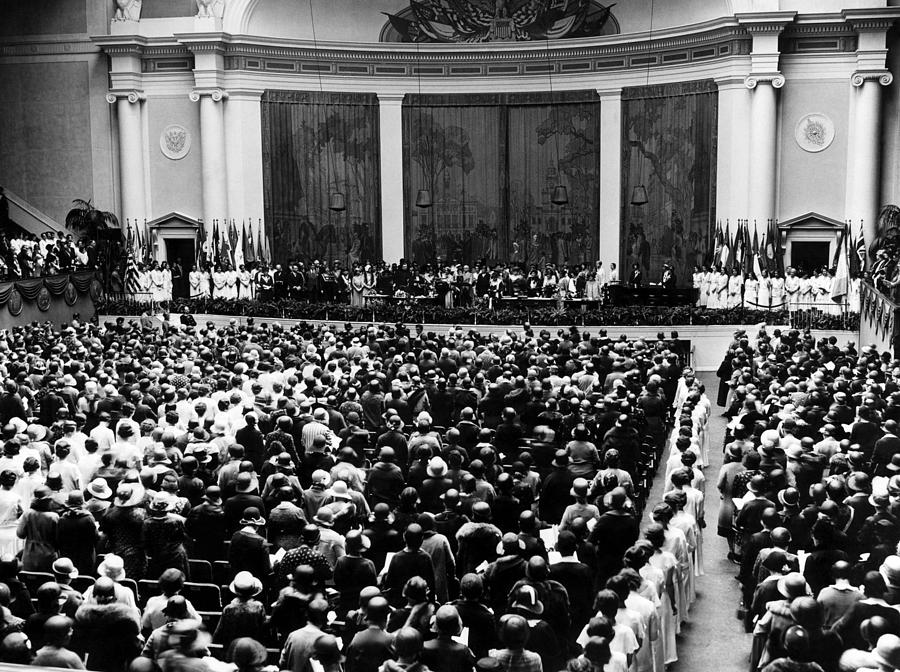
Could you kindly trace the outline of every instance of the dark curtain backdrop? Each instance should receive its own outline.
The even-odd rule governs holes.
[[[599,100],[594,92],[568,92],[556,94],[486,95],[409,96],[404,107],[405,255],[420,264],[447,260],[471,264],[479,260],[527,264],[544,262],[577,263],[596,258],[599,203],[596,183],[599,173]],[[550,203],[552,192],[557,183],[567,186],[570,204],[561,208]],[[417,192],[424,187],[431,190],[433,206],[427,209],[415,207]]]
[[[375,94],[354,94],[283,91],[266,91],[262,98],[262,121],[265,218],[274,263],[283,263],[292,259],[340,260],[350,264],[356,261],[370,261],[381,257],[378,100]],[[329,196],[336,191],[344,193],[347,209],[338,213],[329,209]]]
[[[622,89],[622,155],[621,278],[626,279],[633,263],[639,263],[646,281],[659,282],[664,262],[673,263],[680,284],[687,282],[695,264],[701,264],[714,234],[715,210],[717,131],[717,88],[713,80]],[[641,184],[646,186],[649,202],[642,206],[631,206],[633,187]]]

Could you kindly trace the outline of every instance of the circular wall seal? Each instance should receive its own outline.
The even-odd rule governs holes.
[[[163,155],[172,160],[178,160],[184,158],[189,153],[191,146],[191,136],[188,130],[184,127],[178,124],[172,124],[164,128],[160,136],[160,147]]]
[[[22,296],[18,290],[13,288],[7,302],[7,307],[11,315],[18,316],[23,311],[23,300]]]
[[[67,305],[71,306],[75,304],[78,298],[78,294],[77,290],[72,282],[68,282],[64,290],[63,296],[65,301]]]
[[[37,298],[36,302],[38,307],[42,312],[46,312],[49,308],[52,300],[51,295],[47,287],[42,287],[39,292]]]
[[[795,139],[798,145],[805,151],[813,153],[820,152],[828,148],[833,141],[835,136],[834,124],[827,115],[819,113],[812,113],[803,116],[798,122],[795,131]]]
[[[93,279],[90,284],[89,289],[89,293],[92,301],[97,302],[101,300],[102,294],[102,286],[99,280]]]

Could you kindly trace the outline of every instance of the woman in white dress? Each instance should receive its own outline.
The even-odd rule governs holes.
[[[781,311],[786,309],[785,300],[785,279],[779,275],[773,275],[770,280],[771,294],[771,309],[774,311]]]
[[[786,276],[784,282],[784,286],[788,310],[793,313],[799,309],[801,298],[801,279],[797,276],[796,271],[793,267],[788,267]]]
[[[771,302],[771,280],[770,280],[767,269],[761,269],[761,276],[758,281],[758,288],[757,299],[758,309],[764,311],[769,311]]]
[[[714,302],[714,307],[718,309],[724,309],[727,307],[728,287],[729,278],[725,272],[720,267],[714,275],[713,282],[711,289],[711,302]]]
[[[735,267],[728,279],[728,297],[727,308],[735,308],[741,305],[742,295],[743,279],[739,268]]]
[[[156,262],[153,262],[149,273],[150,279],[150,289],[152,301],[159,303],[164,301],[164,275],[162,270]]]
[[[162,276],[162,301],[169,302],[173,299],[173,281],[172,272],[167,262],[163,261],[160,269]]]
[[[754,273],[750,272],[747,276],[744,282],[744,307],[747,309],[754,310],[758,309],[757,305],[758,295],[758,289],[759,283]]]
[[[697,291],[697,298],[695,304],[697,307],[701,307],[701,296],[702,272],[699,266],[694,266],[692,277],[692,285],[693,289]]]
[[[8,468],[0,472],[0,554],[17,554],[24,546],[24,541],[18,538],[16,532],[18,520],[24,510],[18,493],[13,490],[18,480],[16,473]]]
[[[647,525],[645,536],[652,546],[652,552],[648,559],[648,565],[664,576],[663,589],[660,594],[660,620],[661,634],[660,638],[663,651],[665,666],[677,661],[676,638],[680,616],[673,613],[678,599],[678,587],[680,580],[679,563],[673,554],[664,549],[665,535],[663,527],[657,524]],[[642,570],[641,574],[646,575]]]
[[[238,276],[238,299],[249,300],[253,298],[252,283],[252,277],[250,272],[242,263],[239,267]]]
[[[226,298],[233,300],[238,299],[238,272],[226,264],[225,270],[226,292]]]
[[[592,269],[588,267],[587,272],[587,279],[585,287],[585,298],[588,300],[600,300],[601,296],[600,273],[602,262],[596,262],[596,266]]]
[[[799,302],[799,309],[805,311],[812,310],[815,306],[815,301],[816,293],[814,280],[804,272],[801,277],[800,283]]]
[[[139,292],[137,299],[139,302],[148,303],[153,300],[153,281],[150,270],[139,265],[137,277]]]
[[[700,280],[700,301],[699,305],[702,307],[707,307],[709,300],[709,294],[711,286],[713,274],[707,267],[703,267]]]
[[[227,277],[225,271],[218,265],[212,273],[212,298],[217,299],[223,299],[227,298]]]
[[[843,306],[842,302],[837,302],[833,300],[835,289],[836,280],[834,270],[828,269],[822,274],[824,275],[823,284],[826,290],[823,300],[824,307],[823,309],[826,314],[837,316],[841,314]],[[848,297],[844,296],[842,301],[846,301]],[[845,291],[849,290],[849,283]]]
[[[193,267],[189,273],[190,294],[191,298],[200,297],[208,297],[209,293],[209,284],[207,274],[203,272],[196,267]]]
[[[851,313],[860,313],[861,309],[861,299],[860,295],[861,289],[861,280],[858,274],[850,280],[848,302],[847,310]]]

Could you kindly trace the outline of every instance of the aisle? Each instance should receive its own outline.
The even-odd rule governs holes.
[[[714,406],[711,435],[710,464],[704,472],[707,480],[706,497],[706,513],[707,527],[704,531],[705,576],[699,578],[697,584],[697,599],[691,610],[690,622],[683,627],[677,643],[679,660],[670,668],[672,672],[747,672],[751,637],[745,633],[735,614],[739,598],[739,586],[735,579],[738,568],[727,560],[728,544],[715,533],[719,506],[719,497],[715,485],[722,462],[721,446],[724,435],[726,419],[720,415],[722,409]],[[711,399],[715,399],[719,381],[712,372],[699,375]],[[662,466],[659,477],[655,479],[649,501],[654,504],[661,501],[663,489]]]

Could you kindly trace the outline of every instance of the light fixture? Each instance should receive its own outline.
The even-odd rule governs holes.
[[[633,188],[630,204],[636,206],[642,206],[648,203],[648,197],[646,188],[642,183]]]
[[[560,184],[555,187],[552,194],[551,201],[553,204],[562,206],[568,204],[569,200],[566,186]]]
[[[555,118],[554,124],[556,131],[554,134],[556,159],[556,177],[561,180],[562,171],[560,170],[559,147],[559,136],[560,132],[558,111],[555,101],[552,78],[553,70],[553,66],[550,53],[550,42],[548,36],[546,42],[547,67],[550,99],[551,112]],[[560,182],[554,187],[551,197],[551,201],[554,205],[563,206],[569,203],[567,187]]]
[[[344,211],[346,207],[345,197],[343,193],[339,191],[335,191],[330,194],[329,201],[329,209],[336,212]]]
[[[433,204],[432,199],[431,192],[428,188],[418,189],[416,200],[416,206],[420,208],[430,208]]]
[[[416,65],[417,87],[417,96],[416,109],[419,126],[419,130],[421,133],[422,119],[422,104],[421,81],[420,50],[419,42],[416,40]],[[431,208],[433,204],[431,189],[427,187],[418,189],[416,200],[416,207],[423,209]]]
[[[334,158],[330,148],[332,141],[329,125],[328,114],[328,105],[324,98],[324,92],[321,73],[322,67],[318,47],[312,0],[309,0],[310,23],[315,52],[317,79],[322,100],[320,104],[324,111],[326,166],[326,187],[329,191],[328,209],[334,212],[342,212],[346,210],[346,199],[344,193],[337,188],[336,165],[332,166]],[[332,168],[335,175],[334,192],[331,184]]]
[[[632,189],[631,205],[640,207],[646,205],[649,201],[647,191],[643,181],[645,158],[642,152],[640,159],[640,182]],[[653,0],[650,0],[650,16],[649,39],[652,49],[653,14],[654,6]],[[647,61],[646,81],[645,86],[649,86],[651,61],[648,56]],[[642,125],[645,131],[642,135],[644,140],[646,137],[646,115],[642,120]],[[631,143],[634,145],[640,144],[638,143]]]

